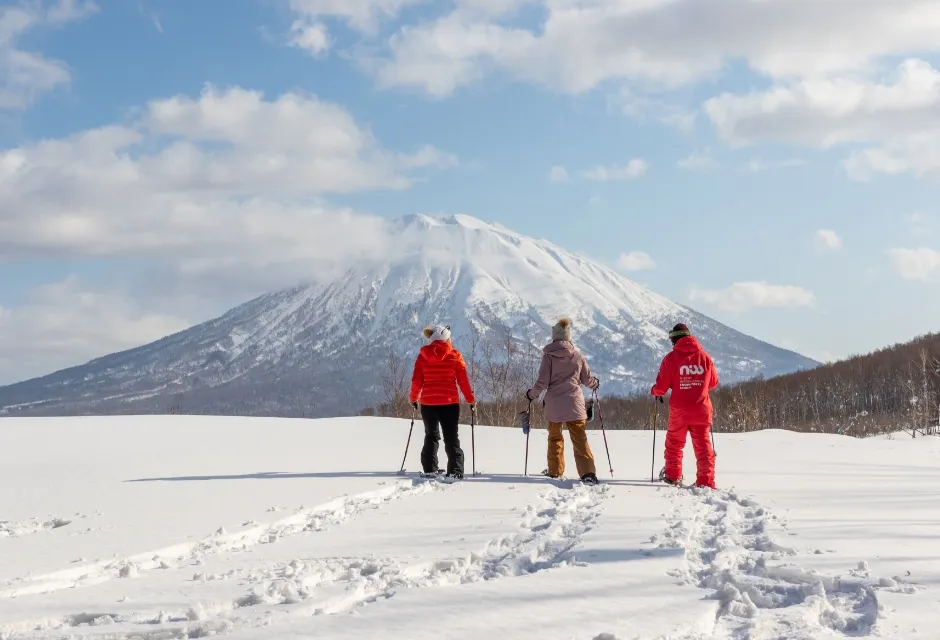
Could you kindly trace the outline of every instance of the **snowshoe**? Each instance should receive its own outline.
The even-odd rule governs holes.
[[[669,479],[666,475],[666,471],[664,466],[659,475],[659,480],[667,484],[675,486],[682,486],[683,476],[680,476],[679,480],[675,480]]]
[[[595,474],[591,473],[588,473],[581,477],[581,482],[586,485],[595,486],[599,484],[599,481]]]
[[[439,469],[431,472],[423,472],[419,475],[424,478],[438,478],[444,475],[445,471],[443,469]]]
[[[564,480],[565,478],[566,477],[562,474],[556,475],[551,475],[548,470],[549,469],[544,469],[541,473],[542,476],[545,476],[552,479],[559,480]]]

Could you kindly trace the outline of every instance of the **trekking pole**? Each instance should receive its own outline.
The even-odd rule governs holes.
[[[525,423],[526,444],[525,453],[525,459],[524,476],[527,476],[527,465],[529,449],[529,437],[531,429],[529,422],[531,415],[531,402],[530,400],[526,414]]]
[[[472,475],[475,476],[477,475],[475,465],[475,408],[471,406],[471,433],[472,455]]]
[[[655,469],[656,447],[657,420],[658,416],[658,408],[655,404],[655,399],[653,400],[652,421],[652,427],[654,432],[652,460],[651,465],[651,482],[655,482]]]
[[[600,422],[609,464],[611,476],[614,477],[614,470],[612,466],[606,434],[606,431],[604,425],[602,412],[596,388],[594,390],[594,400],[597,407],[598,415]]]
[[[408,441],[407,439],[405,453],[403,458],[401,468],[399,472],[400,474],[404,472],[405,461],[407,457],[408,449],[410,445],[410,441],[415,421],[417,410],[416,408],[413,408],[413,415],[411,421],[411,426],[409,430]]]

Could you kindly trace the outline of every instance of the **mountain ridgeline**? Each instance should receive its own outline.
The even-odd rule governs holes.
[[[7,415],[45,415],[173,413],[310,417],[354,415],[383,401],[383,373],[392,359],[409,366],[423,341],[421,329],[431,323],[450,324],[458,349],[478,348],[490,359],[500,357],[492,345],[510,342],[530,360],[548,340],[551,326],[563,315],[572,319],[576,342],[602,380],[605,394],[630,394],[648,388],[669,345],[667,332],[677,321],[689,324],[716,361],[724,382],[742,381],[758,376],[769,377],[818,366],[815,361],[741,333],[659,295],[608,268],[552,245],[467,216],[436,218],[416,214],[389,224],[389,241],[397,250],[392,258],[361,263],[330,283],[295,287],[258,297],[212,320],[144,346],[111,355],[39,378],[0,388],[0,410]]]

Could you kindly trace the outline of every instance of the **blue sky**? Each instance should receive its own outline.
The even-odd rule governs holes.
[[[862,352],[940,328],[940,192],[940,39],[940,8],[917,0],[872,0],[814,5],[799,1],[722,0],[705,8],[688,0],[233,0],[222,3],[177,1],[8,0],[0,8],[0,383],[31,377],[162,336],[218,314],[230,306],[368,248],[375,220],[413,213],[465,213],[549,240],[613,266],[655,290],[753,335],[822,360]]]

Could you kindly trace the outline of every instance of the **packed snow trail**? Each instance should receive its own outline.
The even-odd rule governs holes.
[[[400,481],[391,486],[350,496],[340,497],[312,508],[299,510],[290,516],[266,525],[255,525],[241,531],[227,533],[223,528],[200,540],[88,565],[83,564],[74,568],[43,575],[24,577],[10,581],[0,593],[0,598],[14,598],[99,584],[113,579],[136,577],[147,571],[185,568],[209,556],[247,551],[256,545],[273,544],[286,537],[339,525],[365,510],[374,509],[393,501],[446,488],[448,484],[418,479]]]
[[[295,618],[346,613],[368,604],[394,597],[401,590],[454,586],[529,575],[565,566],[589,566],[573,559],[572,554],[584,535],[594,527],[610,490],[609,486],[588,487],[577,485],[567,489],[550,488],[536,503],[525,507],[517,525],[518,532],[504,534],[490,541],[479,551],[460,556],[408,565],[396,558],[307,558],[252,572],[242,578],[250,587],[243,596],[228,602],[197,602],[185,611],[142,611],[130,614],[84,612],[66,615],[54,620],[23,622],[0,630],[0,639],[31,638],[33,633],[67,632],[70,637],[92,637],[101,640],[192,638],[221,634],[241,629],[287,623]],[[444,486],[432,481],[421,486]]]
[[[785,526],[770,511],[753,500],[739,495],[735,490],[676,489],[676,509],[665,532],[652,540],[662,548],[676,547],[684,549],[683,565],[671,574],[685,584],[692,584],[711,592],[708,597],[718,601],[715,637],[739,640],[804,639],[877,635],[877,625],[882,616],[878,593],[883,590],[899,593],[914,593],[917,589],[898,578],[871,578],[865,561],[842,576],[826,576],[785,561],[798,554],[796,550],[778,543],[776,537],[786,533]]]

